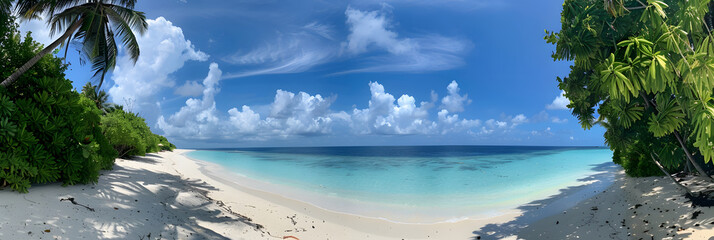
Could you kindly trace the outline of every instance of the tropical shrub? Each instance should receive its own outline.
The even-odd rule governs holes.
[[[49,55],[39,60],[37,64],[20,77],[16,83],[6,88],[0,86],[0,187],[8,186],[12,189],[21,192],[26,192],[32,183],[62,182],[67,185],[97,182],[99,169],[109,169],[113,164],[116,154],[101,133],[100,120],[100,112],[89,99],[84,98],[74,91],[70,81],[65,78],[66,65],[59,58]],[[0,77],[5,78],[42,48],[40,44],[34,42],[29,34],[22,41],[12,18],[2,18],[2,28],[0,28]]]
[[[176,148],[165,137],[157,135],[151,132],[144,119],[133,113],[126,112],[120,108],[115,108],[102,117],[102,124],[103,132],[109,142],[119,154],[119,157],[126,158],[133,156],[143,156],[148,153],[158,152],[162,150],[172,150]]]
[[[707,0],[676,1],[672,0],[565,0],[561,14],[561,32],[546,32],[545,41],[556,45],[553,60],[572,61],[571,72],[566,78],[558,79],[559,86],[570,101],[569,107],[580,122],[583,128],[588,129],[597,124],[604,126],[606,130],[604,135],[606,142],[614,152],[613,161],[623,166],[629,175],[636,176],[660,175],[666,172],[685,170],[712,181],[706,169],[714,157],[714,97],[714,35],[712,35],[714,2]]]
[[[170,143],[166,137],[160,135],[156,135],[159,141],[159,147],[161,151],[172,151],[177,148],[176,147],[174,144]]]
[[[103,133],[100,124],[102,111],[96,107],[95,101],[82,95],[79,103],[84,107],[85,112],[87,112],[87,116],[91,118],[91,122],[94,123],[91,128],[93,139],[90,139],[94,145],[92,150],[98,153],[93,155],[100,166],[101,170],[112,170],[115,160],[118,155],[117,151],[113,147]]]

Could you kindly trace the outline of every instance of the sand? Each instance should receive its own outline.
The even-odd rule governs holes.
[[[653,239],[694,239],[701,240],[714,239],[714,210],[710,207],[693,207],[690,201],[683,196],[683,192],[674,185],[669,178],[661,177],[633,178],[625,176],[624,172],[620,171],[615,181],[608,189],[597,195],[578,204],[574,207],[563,212],[524,226],[518,233],[519,239],[640,239],[648,240]]]
[[[58,184],[34,185],[28,194],[20,194],[7,189],[0,191],[0,239],[282,239],[562,239],[661,239],[666,237],[698,239],[707,239],[714,234],[714,212],[708,208],[691,208],[675,187],[664,178],[627,178],[618,169],[611,177],[591,176],[582,180],[586,185],[561,190],[560,194],[522,206],[511,213],[493,218],[434,224],[404,224],[328,211],[315,206],[237,184],[207,169],[206,163],[192,160],[180,155],[187,150],[177,150],[173,152],[164,152],[130,160],[117,160],[114,170],[103,172],[97,184],[62,187]],[[695,211],[699,212],[696,219],[690,219]]]

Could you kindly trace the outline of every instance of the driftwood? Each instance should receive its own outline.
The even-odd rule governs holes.
[[[96,210],[85,205],[77,203],[73,197],[70,197],[65,199],[60,199],[61,203],[63,201],[68,201],[75,205],[78,205],[84,207],[90,211],[93,212]]]

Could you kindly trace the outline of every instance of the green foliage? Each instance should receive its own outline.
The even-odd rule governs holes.
[[[87,112],[87,116],[91,117],[92,122],[94,123],[92,127],[92,135],[94,138],[89,140],[94,143],[92,150],[97,154],[92,155],[99,164],[102,170],[111,170],[113,167],[115,159],[118,155],[117,151],[113,147],[103,133],[100,124],[102,111],[97,108],[94,101],[84,96],[81,96],[80,103],[84,108],[85,112]]]
[[[93,95],[77,93],[63,74],[67,67],[60,58],[49,55],[44,57],[13,84],[6,88],[0,86],[0,187],[8,186],[15,191],[24,192],[34,183],[62,182],[66,185],[97,182],[100,169],[111,169],[118,154],[110,139],[122,137],[116,134],[109,136],[104,134],[106,127],[100,124],[106,120],[100,107],[105,107],[106,96],[92,99]],[[23,42],[13,18],[6,16],[0,16],[0,78],[4,79],[44,47],[34,41],[28,33]],[[176,148],[165,138],[151,133],[143,119],[135,115],[126,113],[119,107],[110,107],[117,115],[126,114],[128,119],[125,125],[129,136],[136,136],[136,142],[142,146],[124,154],[139,155],[160,150],[160,142],[169,149]]]
[[[103,138],[99,126],[99,111],[88,99],[84,99],[73,89],[70,81],[64,78],[65,65],[59,59],[52,56],[45,56],[13,85],[7,88],[0,88],[0,183],[20,192],[26,192],[32,183],[46,183],[60,181],[67,185],[96,182],[99,170],[111,165],[116,155],[106,149],[107,145],[95,140]],[[10,68],[3,68],[1,78],[11,74],[10,69],[22,64],[43,47],[35,43],[29,35],[22,41],[13,26],[11,36],[2,40],[3,54],[0,54],[0,62],[14,66]]]
[[[660,171],[652,163],[653,155],[669,170],[683,169],[685,159],[682,147],[691,148],[695,160],[708,162],[714,159],[714,98],[714,41],[711,32],[713,3],[709,0],[651,0],[645,1],[633,0],[611,1],[589,0],[565,0],[561,16],[562,28],[560,32],[546,32],[545,41],[557,45],[552,57],[556,60],[574,60],[569,77],[558,79],[559,86],[571,102],[569,106],[584,128],[588,129],[598,123],[606,128],[605,136],[606,142],[615,152],[614,161],[622,165],[631,176],[659,175]],[[680,133],[683,137],[684,146],[671,135]]]
[[[665,95],[661,94],[657,96],[657,107],[658,113],[650,115],[649,124],[649,130],[653,133],[655,137],[662,137],[672,133],[686,123],[684,119],[686,116],[681,107],[672,99]]]
[[[99,90],[98,91],[97,86],[92,85],[91,82],[87,82],[83,87],[81,92],[83,96],[93,101],[98,109],[105,111],[109,108],[114,104],[109,103],[108,100],[108,94],[103,90]]]
[[[657,176],[662,174],[661,170],[657,167],[651,159],[649,155],[642,154],[638,151],[626,151],[627,154],[623,156],[616,156],[620,159],[614,161],[622,166],[625,171],[629,176],[638,177]]]
[[[143,156],[147,153],[158,152],[162,150],[172,150],[176,148],[165,137],[154,134],[146,124],[144,119],[133,113],[126,112],[119,108],[116,108],[102,117],[102,126],[104,134],[110,143],[119,154],[119,157],[126,158],[133,156]]]
[[[159,146],[161,151],[172,151],[177,148],[176,147],[175,145],[169,142],[166,138],[166,137],[160,135],[156,135],[157,138],[159,142]]]

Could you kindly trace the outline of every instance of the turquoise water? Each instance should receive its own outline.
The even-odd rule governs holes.
[[[220,150],[200,150],[187,153],[187,157],[217,164],[229,171],[265,184],[251,187],[297,199],[330,210],[399,221],[444,221],[468,218],[493,216],[505,213],[517,206],[558,193],[558,189],[578,184],[578,180],[599,172],[598,167],[611,163],[612,151],[601,148],[501,147],[357,147],[353,148],[287,148]]]

